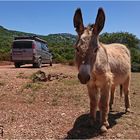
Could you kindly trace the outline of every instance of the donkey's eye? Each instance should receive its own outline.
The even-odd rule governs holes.
[[[80,49],[76,48],[76,51],[79,52],[79,50]]]
[[[94,53],[97,53],[98,48],[96,48],[95,50],[94,48]]]

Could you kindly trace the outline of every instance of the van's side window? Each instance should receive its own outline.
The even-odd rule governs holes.
[[[37,41],[36,41],[38,48],[41,49],[41,43]]]
[[[46,46],[47,51],[49,51],[47,43],[45,46]]]
[[[42,43],[41,44],[41,48],[45,51],[47,51],[46,45]]]

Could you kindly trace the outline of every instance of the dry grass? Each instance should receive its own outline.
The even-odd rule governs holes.
[[[77,79],[77,71],[75,67],[57,64],[52,67],[46,67],[40,68],[47,74],[58,74],[62,73],[65,75],[64,78],[57,78],[51,81],[43,82],[32,82],[31,78],[30,78],[32,74],[38,71],[38,69],[33,69],[27,66],[27,67],[16,69],[12,66],[6,66],[0,67],[0,115],[0,126],[2,126],[3,134],[0,138],[7,139],[52,139],[76,138],[80,139],[83,138],[112,139],[117,138],[122,139],[127,138],[132,139],[132,138],[136,139],[140,138],[140,117],[139,119],[140,111],[140,105],[139,101],[140,97],[140,73],[132,73],[131,91],[130,95],[131,99],[133,113],[128,114],[124,114],[124,105],[123,98],[120,100],[118,88],[116,91],[115,97],[114,112],[109,113],[109,121],[111,127],[106,135],[100,135],[98,125],[95,127],[91,127],[88,125],[89,117],[89,100],[87,92],[86,86],[81,85]]]

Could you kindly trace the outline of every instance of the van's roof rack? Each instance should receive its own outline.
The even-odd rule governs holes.
[[[33,36],[19,36],[14,38],[14,40],[25,39],[33,39],[33,40],[42,42],[46,44],[47,44],[47,41],[44,40],[35,35]]]

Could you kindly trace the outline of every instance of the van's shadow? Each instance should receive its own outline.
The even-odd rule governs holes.
[[[21,68],[27,68],[36,69],[40,69],[40,68],[36,68],[31,65],[32,66],[21,66]],[[47,67],[50,67],[47,65],[42,65],[41,68]]]
[[[97,122],[94,126],[90,126],[90,115],[88,114],[84,114],[82,115],[75,120],[77,121],[75,121],[72,129],[67,132],[67,137],[64,139],[87,139],[95,137],[99,135],[100,135],[100,130],[99,119]],[[110,128],[117,124],[116,120],[122,117],[123,114],[125,114],[124,112],[120,112],[114,113],[115,112],[110,112],[109,114],[109,118]],[[101,113],[97,112],[97,118],[100,118],[100,114]]]
[[[22,65],[20,68],[23,69],[25,68],[30,69],[39,69],[47,67],[49,67],[49,65],[42,65],[41,68],[36,68],[31,65]],[[12,67],[10,68],[12,69],[19,69],[19,68],[15,68],[14,66]]]

